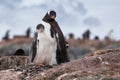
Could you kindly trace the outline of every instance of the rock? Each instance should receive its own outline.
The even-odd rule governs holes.
[[[31,47],[32,39],[33,38],[26,38],[22,37],[24,38],[20,37],[22,38],[16,38],[9,41],[1,42],[0,43],[0,56],[11,56],[17,51],[15,50],[22,49],[23,49],[25,53],[25,55],[28,55],[30,47]]]
[[[103,49],[115,49],[120,47],[120,41],[116,42],[115,42],[107,45],[102,48]]]
[[[91,49],[86,47],[82,48],[70,47],[68,49],[68,56],[70,60],[70,61],[79,59],[83,57],[87,54],[93,51]]]
[[[9,69],[15,68],[18,67],[24,67],[28,65],[29,61],[29,57],[27,56],[1,56],[0,59],[0,70]]]
[[[21,72],[23,73],[18,74],[16,78],[18,78],[17,80],[21,79],[24,80],[120,80],[120,49],[111,49],[107,50],[102,50],[96,51],[90,54],[93,54],[89,56],[87,56],[78,60],[76,60],[66,63],[61,64],[61,65],[50,67],[49,66],[39,67],[33,65],[29,65],[23,68],[17,69],[19,70],[14,70],[15,74],[11,75],[13,76],[9,76],[3,75],[5,76],[0,76],[3,80],[4,77],[8,79],[15,75],[15,77],[17,73]],[[4,71],[0,72],[0,74],[3,74],[3,72],[8,75],[10,73],[6,71],[8,70],[4,70]]]
[[[21,80],[21,78],[22,72],[18,71],[17,72],[12,69],[8,69],[10,70],[4,70],[0,71],[0,80]]]
[[[101,55],[96,55],[88,57],[83,58],[79,60],[74,61],[62,64],[51,69],[46,70],[42,72],[40,72],[40,73],[30,77],[29,78],[28,80],[39,80],[37,79],[42,80],[101,80],[99,79],[104,80],[106,78],[108,78],[109,80],[109,78],[114,80],[115,78],[115,80],[120,78],[120,57],[119,59],[120,55],[120,49],[115,49],[111,50],[99,51],[99,54]],[[44,75],[41,74],[45,73],[44,74]],[[105,54],[102,54],[103,53]]]

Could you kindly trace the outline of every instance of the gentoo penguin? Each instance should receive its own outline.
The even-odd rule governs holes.
[[[32,63],[36,64],[40,64],[49,65],[58,64],[66,62],[70,61],[69,60],[67,55],[67,51],[66,48],[67,48],[65,43],[67,42],[65,40],[62,32],[56,21],[55,22],[56,12],[54,11],[48,11],[44,18],[42,20],[41,25],[40,23],[37,27],[37,33],[35,35],[34,41],[33,41],[31,49],[31,57],[30,59]]]
[[[66,44],[66,42],[64,38],[64,36],[56,20],[55,21],[56,16],[56,12],[53,10],[49,10],[43,18],[42,20],[42,24],[47,28],[50,28],[50,31],[49,29],[47,30],[46,31],[46,32],[50,37],[55,38],[56,42],[57,42],[56,57],[57,64],[62,64],[60,63],[68,62],[69,61],[68,56]]]
[[[56,57],[57,42],[56,42],[55,38],[50,37],[45,31],[47,30],[47,27],[43,26],[45,25],[39,24],[38,24],[36,28],[37,32],[36,32],[34,40],[32,45],[31,52],[31,62],[37,65],[41,66],[46,65],[50,65],[57,64]]]

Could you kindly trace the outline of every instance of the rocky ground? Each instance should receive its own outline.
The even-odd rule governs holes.
[[[90,55],[85,56],[85,57],[78,60],[76,60],[66,63],[59,65],[53,66],[49,66],[39,67],[32,65],[28,65],[24,67],[18,67],[11,69],[5,70],[1,70],[0,73],[0,80],[120,80],[120,49],[111,49],[107,50],[101,50],[90,53]]]
[[[31,47],[32,42],[32,38],[14,38],[16,39],[12,39],[8,41],[4,41],[0,42],[0,56],[8,56],[15,55],[13,54],[17,51],[15,50],[22,49],[23,49],[25,53],[25,55],[28,55],[30,47]]]
[[[42,67],[36,66],[32,64],[29,64],[29,57],[26,55],[28,55],[32,40],[32,38],[22,38],[18,39],[14,39],[6,42],[7,41],[0,42],[0,80],[120,80],[120,58],[120,43],[119,41],[115,42],[109,42],[90,40],[91,41],[86,41],[72,40],[68,49],[68,55],[70,59],[70,62],[59,65],[50,66],[48,65]],[[25,51],[25,55],[23,56],[18,56],[14,55],[17,49],[22,49]],[[104,50],[99,50],[102,49]]]
[[[104,41],[100,40],[87,40],[83,41],[85,40],[69,39],[71,40],[65,40],[68,41],[68,42],[70,46],[68,49],[68,55],[71,61],[74,60],[79,59],[83,57],[87,54],[96,50],[105,49],[110,49],[119,48],[120,46],[120,41],[106,41],[102,40]],[[0,44],[0,56],[13,56],[16,52],[19,48],[20,49],[24,50],[26,56],[30,55],[29,54],[32,42],[32,38],[27,38],[23,37],[23,38],[21,37],[19,38],[14,38],[8,41],[1,41]]]

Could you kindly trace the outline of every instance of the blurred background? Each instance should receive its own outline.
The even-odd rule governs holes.
[[[66,39],[66,41],[68,41],[70,45],[69,49],[68,47],[69,57],[73,60],[82,57],[92,51],[103,49],[116,48],[120,47],[120,41],[119,43],[120,37],[120,28],[119,30],[120,24],[120,0],[0,0],[0,55],[11,55],[15,54],[17,49],[22,49],[25,51],[25,55],[28,55],[33,36],[35,32],[36,25],[40,23],[42,19],[45,15],[48,10],[52,9],[56,11],[57,15],[56,21],[57,21],[63,32]]]

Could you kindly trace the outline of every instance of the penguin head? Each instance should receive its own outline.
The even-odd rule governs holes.
[[[25,56],[25,51],[23,49],[19,49],[15,51],[17,52],[14,53],[14,56]]]
[[[56,16],[56,12],[53,10],[49,10],[42,20],[46,22],[51,22],[55,20]]]
[[[44,25],[40,24],[38,24],[36,28],[38,33],[39,31],[40,33],[44,32]]]
[[[54,20],[56,17],[56,12],[54,10],[50,10],[49,12],[48,10],[48,14],[51,20],[52,18]]]

